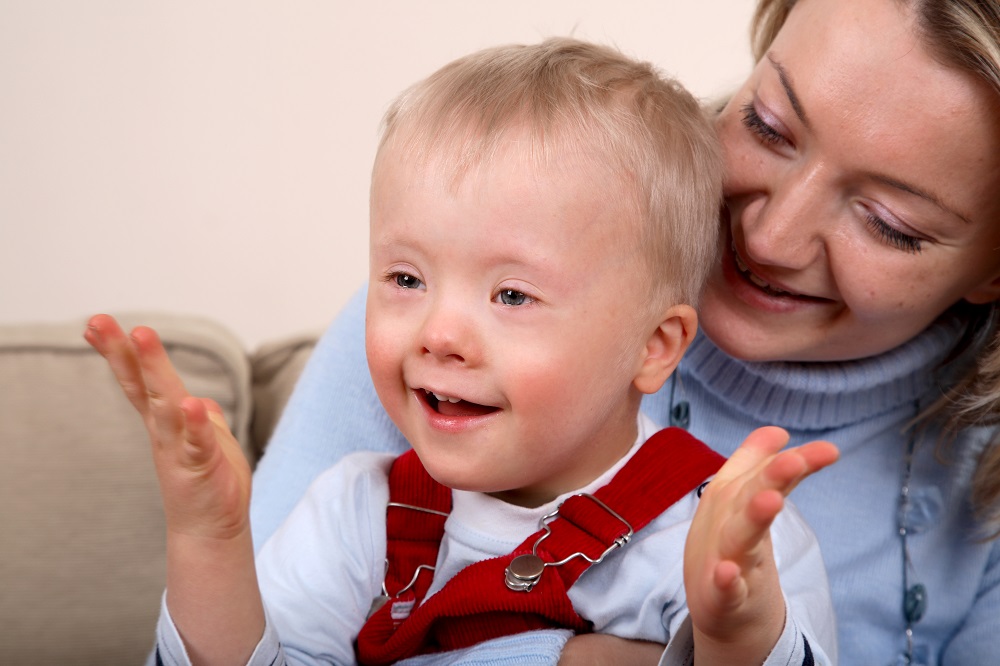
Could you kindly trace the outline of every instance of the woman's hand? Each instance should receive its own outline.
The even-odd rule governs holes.
[[[764,427],[752,432],[704,490],[686,542],[684,566],[685,585],[690,614],[694,628],[696,664],[763,663],[780,636],[785,622],[785,607],[772,550],[769,528],[784,505],[784,500],[801,480],[838,460],[839,451],[829,442],[813,442],[781,452],[790,437],[778,427]]]
[[[646,641],[629,640],[610,635],[596,634],[574,635],[565,643],[557,666],[595,666],[617,664],[628,664],[632,665],[649,664],[653,666],[657,665],[666,646]]]

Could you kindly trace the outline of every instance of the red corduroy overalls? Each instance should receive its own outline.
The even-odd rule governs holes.
[[[625,545],[631,536],[718,470],[724,458],[680,428],[667,428],[651,437],[608,484],[591,495],[579,494],[567,499],[536,534],[531,535],[511,554],[470,564],[424,602],[432,577],[420,573],[434,568],[451,503],[451,490],[431,479],[412,449],[396,459],[389,474],[390,500],[387,512],[387,554],[383,604],[373,603],[373,612],[359,634],[356,647],[359,663],[371,666],[388,664],[413,655],[465,647],[490,639],[535,629],[561,627],[583,633],[590,630],[590,623],[575,612],[566,591],[588,567],[616,548]],[[387,590],[397,590],[390,599]]]

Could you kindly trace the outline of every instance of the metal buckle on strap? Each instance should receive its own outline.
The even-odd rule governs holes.
[[[604,552],[594,560],[584,553],[578,551],[557,562],[546,562],[537,555],[538,546],[553,532],[549,524],[558,517],[562,504],[553,512],[542,517],[538,525],[546,531],[534,542],[531,554],[525,554],[515,557],[505,570],[505,584],[510,590],[530,592],[539,580],[546,567],[560,566],[577,557],[581,557],[592,565],[601,563],[610,552],[626,545],[634,534],[633,528],[626,520],[600,500],[591,494],[583,493],[571,497],[587,497],[623,524],[626,531],[614,539]]]
[[[397,598],[414,587],[422,570],[434,572],[436,567],[423,564],[417,566],[409,582],[393,594],[388,593],[385,580],[388,574],[389,562],[388,556],[385,560],[385,569],[381,586],[382,594],[373,599],[368,615],[370,617],[389,600]],[[396,502],[387,502],[387,508],[401,508],[444,517],[449,517],[448,513],[427,508]]]

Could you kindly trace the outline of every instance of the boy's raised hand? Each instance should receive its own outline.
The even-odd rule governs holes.
[[[226,424],[220,407],[212,400],[193,397],[188,393],[170,361],[157,334],[150,328],[138,327],[127,336],[113,317],[98,314],[90,319],[84,337],[108,362],[124,393],[143,419],[152,444],[152,453],[162,493],[168,532],[217,539],[231,538],[249,529],[249,506],[251,471],[239,445]]]
[[[770,539],[770,526],[784,505],[784,499],[803,479],[836,461],[840,453],[832,443],[819,441],[782,451],[789,439],[787,432],[778,427],[763,427],[752,432],[725,464],[704,490],[686,542],[684,562],[684,577],[689,610],[694,628],[696,664],[763,663],[784,628],[785,607]]]
[[[127,335],[112,317],[98,314],[90,319],[84,337],[108,362],[124,392],[143,419],[151,441],[152,453],[161,489],[167,525],[167,606],[193,663],[216,664],[246,663],[265,629],[264,612],[257,583],[249,521],[251,471],[239,445],[227,427],[219,406],[213,401],[190,396],[170,362],[156,332],[140,326]]]

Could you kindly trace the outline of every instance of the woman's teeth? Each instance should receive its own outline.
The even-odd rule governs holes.
[[[767,293],[774,296],[793,296],[796,294],[773,287],[764,280],[751,271],[749,267],[743,260],[734,247],[733,252],[738,272],[758,287]]]
[[[436,393],[425,389],[425,394],[432,395],[440,402],[459,403],[462,399],[460,398],[452,397]]]

